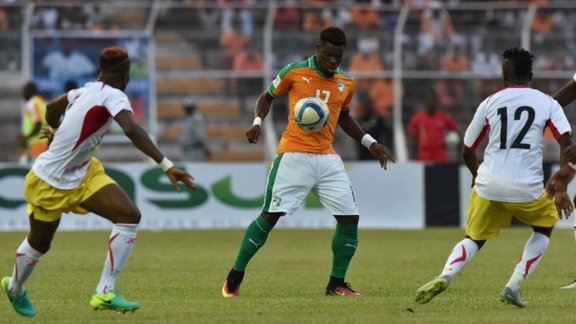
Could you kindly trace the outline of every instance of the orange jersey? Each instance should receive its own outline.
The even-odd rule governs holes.
[[[341,111],[350,109],[351,100],[356,88],[353,78],[338,69],[333,77],[326,77],[324,73],[317,68],[315,55],[304,61],[289,64],[283,68],[269,86],[268,91],[272,96],[276,97],[288,92],[288,123],[278,146],[277,153],[292,152],[300,152],[326,154],[335,152],[332,145],[339,116]],[[295,103],[303,97],[315,96],[325,101],[330,109],[329,119],[325,127],[318,132],[310,133],[303,130],[295,123],[293,114]]]

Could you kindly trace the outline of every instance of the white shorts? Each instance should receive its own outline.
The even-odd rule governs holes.
[[[280,213],[293,214],[301,205],[311,190],[317,196],[322,204],[335,216],[352,215],[360,215],[358,210],[350,180],[345,170],[343,162],[338,154],[315,154],[291,152],[278,154],[271,166],[267,181],[263,211],[269,213]]]

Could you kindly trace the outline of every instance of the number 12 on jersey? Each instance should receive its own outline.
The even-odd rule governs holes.
[[[535,111],[532,107],[526,106],[522,106],[517,108],[514,112],[514,120],[519,120],[524,112],[528,113],[528,117],[524,125],[513,142],[510,148],[525,149],[530,149],[530,144],[522,143],[523,138],[524,138],[534,121],[535,117]],[[507,138],[508,134],[508,122],[507,107],[504,107],[497,109],[497,113],[500,117],[501,124],[500,133],[500,149],[506,149]]]

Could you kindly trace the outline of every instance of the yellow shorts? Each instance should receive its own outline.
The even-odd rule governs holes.
[[[109,184],[116,183],[105,172],[103,167],[99,160],[92,158],[86,176],[78,187],[68,190],[62,190],[53,187],[38,177],[33,171],[29,171],[25,179],[24,188],[24,195],[28,202],[27,213],[29,215],[34,214],[34,218],[42,221],[49,222],[57,221],[61,218],[61,214],[71,212],[87,215],[88,211],[80,207],[80,204],[85,201],[100,189]]]
[[[526,224],[531,226],[544,227],[551,227],[560,219],[554,203],[553,199],[548,197],[545,193],[535,200],[528,202],[503,202],[491,201],[483,198],[478,195],[474,189],[472,192],[467,210],[467,222],[465,234],[476,240],[484,240],[498,236],[500,231],[500,228],[510,226],[513,217]]]

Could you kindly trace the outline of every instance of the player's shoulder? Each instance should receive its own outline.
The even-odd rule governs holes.
[[[290,72],[297,69],[308,68],[309,68],[308,58],[304,60],[293,62],[287,64],[281,69],[279,73],[280,77],[283,77]]]
[[[342,79],[349,81],[354,81],[354,78],[348,73],[342,69],[341,68],[337,68],[337,74],[339,74]]]

